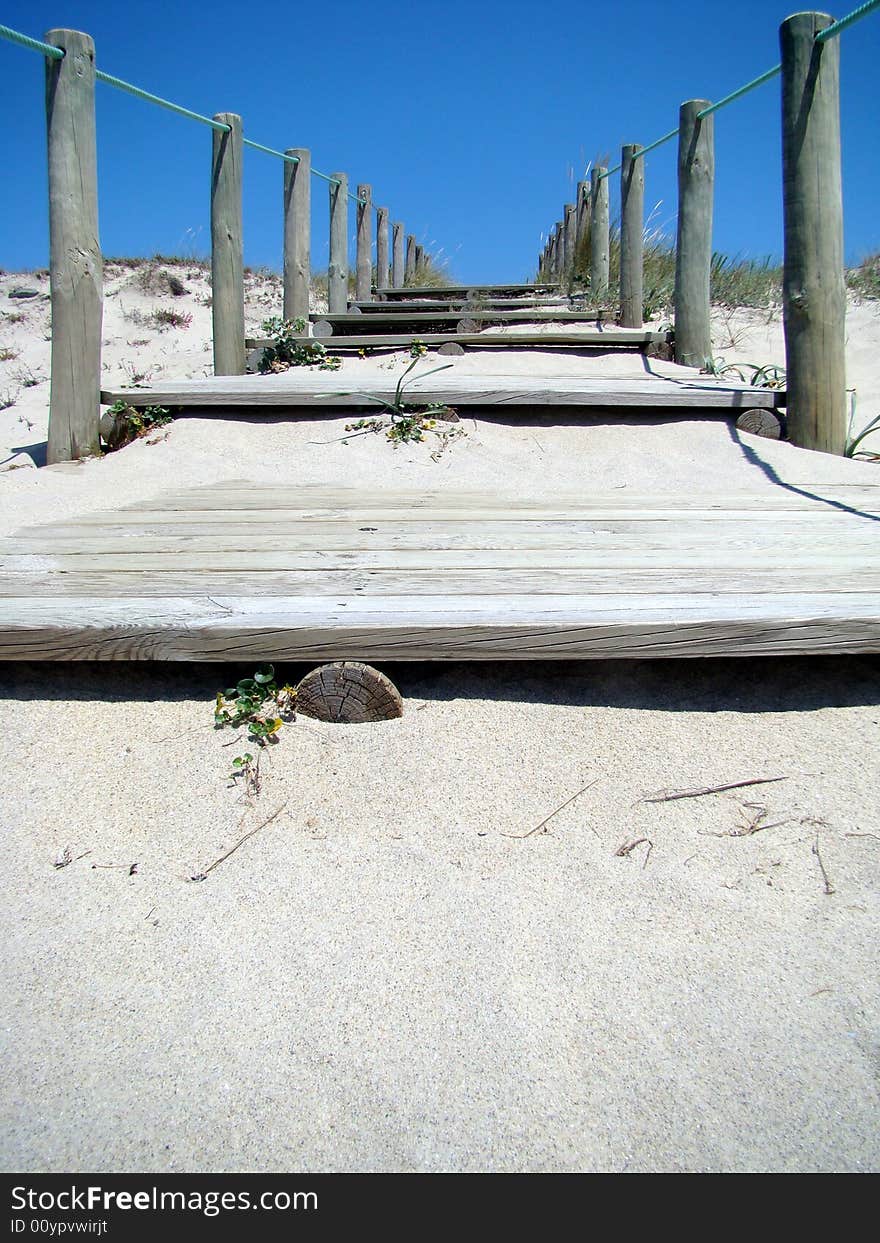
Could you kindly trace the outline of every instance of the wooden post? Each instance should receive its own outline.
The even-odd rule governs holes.
[[[560,275],[559,268],[559,239],[555,225],[550,238],[550,256],[551,274],[554,279],[558,280]]]
[[[621,220],[620,287],[621,327],[641,328],[643,324],[643,241],[644,219],[644,161],[635,155],[641,148],[633,143],[622,147],[621,176]]]
[[[565,231],[564,220],[557,222],[556,226],[557,244],[557,250],[559,274],[561,281],[566,278],[568,266],[568,255],[566,249],[566,235]]]
[[[564,208],[564,228],[566,261],[568,276],[572,277],[574,272],[576,251],[576,204],[566,204]]]
[[[228,131],[213,130],[211,201],[211,242],[213,353],[215,375],[239,375],[245,373],[242,201],[242,117],[232,113],[218,113],[213,119],[230,127]]]
[[[44,40],[65,50],[65,57],[46,61],[51,310],[52,314],[50,403],[47,460],[51,464],[100,453],[100,395],[102,303],[102,260],[98,237],[96,132],[94,100],[95,56],[93,39],[82,32],[53,28]]]
[[[416,264],[416,241],[414,235],[408,235],[406,241],[405,280],[405,284],[411,282],[415,274]]]
[[[356,239],[356,300],[361,301],[369,301],[371,296],[372,274],[371,247],[371,186],[360,183],[357,187],[358,201],[356,211],[357,228]]]
[[[424,264],[424,248],[417,242],[415,250],[415,258],[416,268],[419,269],[423,268]]]
[[[783,308],[787,371],[787,418],[789,437],[798,446],[839,454],[845,452],[847,429],[845,370],[845,296],[839,107],[839,39],[816,44],[815,35],[831,23],[829,15],[805,11],[788,18],[781,24],[784,251]]]
[[[604,175],[607,170],[603,167],[594,167],[591,172],[590,218],[591,278],[591,295],[594,300],[605,296],[608,288],[610,272],[610,235],[608,179]]]
[[[707,100],[692,100],[681,104],[679,118],[678,168],[678,217],[674,300],[675,312],[675,361],[689,366],[702,367],[711,359],[710,300],[714,166],[714,114],[699,120],[697,113],[708,106]]]
[[[377,206],[376,211],[376,266],[377,270],[376,283],[377,288],[387,288],[389,281],[389,213],[387,208]]]
[[[300,317],[308,319],[310,308],[309,298],[310,286],[310,225],[311,209],[310,192],[311,170],[310,150],[293,147],[286,150],[285,155],[296,157],[297,163],[285,161],[283,171],[284,241],[283,260],[283,318],[293,320]]]
[[[333,314],[346,312],[348,305],[348,179],[345,173],[335,172],[329,185],[330,223],[328,279],[328,311]]]
[[[577,184],[576,205],[576,254],[580,254],[584,242],[584,238],[588,236],[590,227],[589,196],[589,182],[580,180]]]
[[[392,288],[397,289],[404,287],[405,272],[404,245],[405,230],[403,222],[394,222],[392,228]]]

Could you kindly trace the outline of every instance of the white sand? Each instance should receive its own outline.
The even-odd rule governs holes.
[[[263,792],[252,807],[223,779],[236,748],[211,728],[212,694],[236,672],[222,666],[2,666],[0,820],[5,827],[2,1168],[35,1170],[358,1169],[858,1170],[878,1167],[877,888],[880,836],[875,766],[880,660],[864,657],[692,662],[384,666],[407,698],[402,721],[348,729],[299,720],[271,753]],[[797,483],[877,480],[878,468],[733,434],[726,420],[463,421],[467,434],[435,462],[427,445],[394,450],[378,436],[339,442],[345,417],[316,420],[181,419],[159,444],[138,443],[100,462],[0,475],[0,529],[118,504],[180,485],[232,478],[521,493],[772,489],[774,475]],[[139,293],[124,272],[106,303],[107,381],[116,383],[123,365],[197,376],[208,363],[209,309],[192,301]],[[15,304],[4,293],[21,276],[0,279],[0,305],[27,318],[0,324],[0,344],[22,351],[0,368],[48,372],[47,303]],[[866,422],[880,389],[878,309],[866,304],[851,314],[851,377]],[[0,444],[19,450],[44,438],[48,385],[40,383],[0,415]],[[583,359],[524,351],[513,361],[474,351],[454,364],[472,371],[583,369]],[[191,328],[161,335],[120,318],[129,299],[193,312]],[[640,804],[648,792],[784,774],[788,781],[693,800]],[[763,329],[752,316],[739,357],[782,362],[778,325]],[[284,812],[201,882],[187,882],[279,807]],[[254,283],[248,328],[274,309],[269,282]],[[599,780],[539,834],[516,840],[583,785]],[[757,803],[778,826],[735,838]],[[590,365],[621,375],[640,362],[609,356]],[[365,388],[376,359],[344,364]],[[57,871],[52,863],[63,849],[86,856]],[[641,836],[650,839],[625,856],[617,848]],[[204,297],[202,277],[185,282]]]

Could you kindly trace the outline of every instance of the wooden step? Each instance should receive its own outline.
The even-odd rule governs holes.
[[[0,543],[0,660],[394,660],[632,658],[880,651],[880,486],[772,488],[745,494],[629,496],[623,491],[545,503],[450,491],[418,492],[274,486],[261,482],[231,481],[161,494],[117,509],[24,528]]]
[[[579,377],[530,378],[522,375],[467,375],[451,368],[420,379],[411,377],[406,387],[405,402],[416,407],[437,404],[476,407],[588,408],[642,410],[648,413],[659,410],[700,410],[723,412],[753,408],[775,408],[785,403],[784,393],[702,376],[683,379],[660,377],[586,379]],[[237,407],[307,408],[332,414],[339,409],[377,408],[374,397],[392,403],[398,379],[386,375],[364,377],[356,383],[340,374],[299,367],[278,374],[211,377],[199,380],[164,380],[136,388],[106,389],[100,399],[108,405],[120,400],[136,406],[160,405],[204,410]]]
[[[399,288],[383,287],[373,289],[377,296],[391,300],[424,297],[430,298],[464,296],[468,298],[499,295],[512,297],[557,292],[561,287],[555,282],[497,285],[452,285],[440,287],[430,286],[411,286]]]
[[[358,349],[407,349],[416,341],[434,350],[445,344],[457,344],[463,347],[514,348],[538,348],[553,349],[561,347],[600,352],[615,349],[641,350],[649,346],[670,343],[673,334],[614,328],[600,330],[572,332],[530,332],[516,328],[500,333],[487,332],[469,333],[448,332],[414,333],[373,333],[324,337],[297,336],[292,340],[305,345],[318,339],[332,353]],[[273,343],[267,338],[246,338],[246,349],[265,349]]]
[[[454,326],[457,332],[473,332],[471,325],[495,325],[549,323],[572,324],[597,324],[596,313],[575,312],[566,310],[486,311],[418,311],[374,313],[367,314],[373,330],[383,329],[387,332],[402,331],[407,327],[425,330],[434,325],[440,328]],[[313,335],[320,337],[340,335],[344,333],[363,332],[366,317],[362,311],[330,314],[314,313],[310,315]]]
[[[391,303],[376,301],[350,301],[349,311],[355,313],[359,311],[369,314],[403,313],[407,311],[423,312],[437,310],[473,309],[491,311],[559,308],[565,310],[571,309],[569,299],[557,297],[535,298],[490,298],[471,300],[464,296],[446,298],[398,300]]]

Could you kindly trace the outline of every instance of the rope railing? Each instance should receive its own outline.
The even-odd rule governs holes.
[[[780,74],[782,66],[778,63],[732,92],[697,113],[698,118],[702,119],[714,113]],[[880,0],[867,0],[863,4],[844,17],[825,28],[816,35],[815,41],[821,44],[838,35],[844,30],[863,17],[880,8]],[[680,128],[676,128],[634,153],[634,158],[641,158],[651,151],[678,135]],[[608,177],[620,170],[623,165],[619,164],[600,173],[601,180]]]
[[[138,98],[191,120],[204,124],[219,132],[229,132],[229,126],[173,102],[108,73],[96,69],[95,76],[97,80]],[[11,42],[37,52],[51,59],[63,59],[64,53],[62,49],[33,38],[4,25],[0,25],[0,36]],[[243,144],[261,152],[294,164],[299,163],[298,158],[243,137]],[[312,169],[312,174],[334,184],[340,184],[337,179]],[[348,197],[360,205],[366,205],[366,201],[349,193]]]
[[[604,308],[612,297],[619,307],[618,322],[625,328],[642,328],[646,314],[644,294],[645,268],[644,156],[677,137],[678,206],[674,255],[674,361],[699,368],[711,363],[712,224],[714,187],[714,114],[777,77],[781,83],[784,251],[782,293],[787,375],[787,430],[793,444],[840,454],[846,446],[845,333],[846,294],[844,268],[839,89],[839,52],[834,39],[861,19],[880,10],[880,0],[867,0],[838,20],[818,11],[796,12],[779,24],[780,61],[714,102],[692,98],[681,103],[676,127],[643,147],[627,142],[613,168],[593,166],[589,179],[577,182],[576,204],[566,204],[538,259],[538,274],[572,290],[574,278],[583,279],[593,301]],[[609,177],[620,173],[619,246],[613,294],[610,279]],[[805,303],[800,291],[806,288],[818,291]]]

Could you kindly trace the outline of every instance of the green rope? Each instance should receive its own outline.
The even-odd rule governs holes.
[[[65,52],[60,48],[45,43],[20,33],[4,25],[0,25],[0,36],[20,45],[39,52],[45,56],[54,59],[62,59]]]
[[[816,35],[816,42],[823,43],[835,36],[859,19],[880,7],[880,0],[869,0],[844,17],[825,28]]]
[[[277,157],[287,162],[295,164],[299,163],[299,157],[293,156],[257,143],[244,137],[243,144],[257,150]]]
[[[649,152],[655,149],[666,142],[677,136],[679,131],[677,127],[660,138],[633,153],[633,158],[642,158]]]
[[[720,100],[699,111],[697,115],[698,119],[702,119],[746,94],[753,89],[763,84],[781,72],[782,64],[777,64],[760,75]]]
[[[605,179],[609,177],[620,170],[623,163],[619,163],[615,166],[599,173],[599,180]]]
[[[231,127],[223,123],[219,122],[178,105],[113,76],[101,71],[96,71],[96,79],[148,102],[154,103],[178,114],[205,124],[216,130],[227,133]]]

